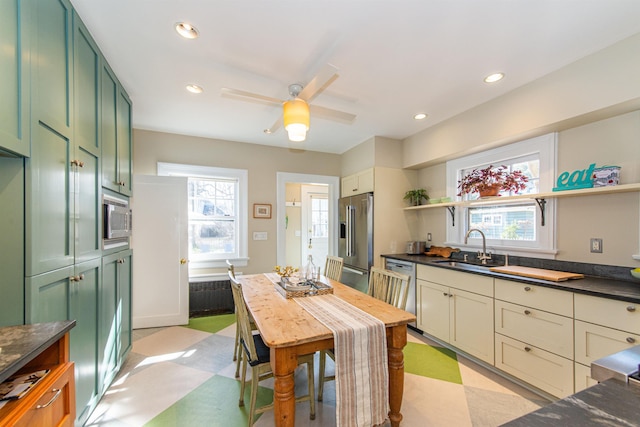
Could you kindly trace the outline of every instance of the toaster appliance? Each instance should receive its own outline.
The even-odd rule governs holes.
[[[413,254],[422,254],[425,252],[426,248],[426,242],[424,241],[408,241],[406,247],[406,253],[410,255]]]

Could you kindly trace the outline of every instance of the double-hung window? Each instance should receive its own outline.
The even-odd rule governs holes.
[[[479,229],[485,234],[487,251],[515,253],[522,255],[534,255],[540,257],[552,257],[555,253],[555,241],[554,200],[543,201],[546,224],[542,225],[542,213],[540,201],[535,198],[536,193],[551,191],[555,174],[556,134],[549,134],[543,136],[468,156],[447,162],[447,193],[453,200],[472,201],[472,203],[458,206],[452,212],[454,216],[448,217],[447,228],[447,244],[465,247],[465,236],[470,229]],[[510,171],[520,169],[528,178],[527,188],[517,195],[531,195],[531,198],[521,198],[501,203],[499,198],[492,198],[486,202],[480,199],[477,194],[458,195],[457,182],[472,170],[485,168],[491,164],[495,167],[504,166]],[[467,250],[479,248],[483,242],[480,233],[470,233],[468,240]],[[506,197],[514,195],[503,191],[499,197]]]
[[[247,253],[247,170],[164,163],[158,163],[158,175],[180,176],[187,177],[188,206],[185,207],[188,215],[188,231],[190,268],[208,268],[224,266],[228,258],[238,265],[246,265]]]

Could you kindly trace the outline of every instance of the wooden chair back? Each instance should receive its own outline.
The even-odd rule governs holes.
[[[329,278],[336,281],[340,281],[341,279],[343,269],[344,259],[340,257],[334,256],[327,256],[325,266],[324,275]]]
[[[228,260],[226,260],[226,264],[227,264],[230,277],[233,277],[235,280],[235,268],[233,264]]]
[[[410,276],[403,274],[376,267],[372,267],[370,271],[368,294],[374,297],[403,310],[406,308],[410,278]]]
[[[232,274],[231,270],[229,270],[229,279],[230,279],[236,313],[238,327],[240,328],[240,341],[248,354],[248,363],[252,366],[257,362],[258,358],[252,334],[252,327],[251,327],[249,314],[244,299],[241,285]]]

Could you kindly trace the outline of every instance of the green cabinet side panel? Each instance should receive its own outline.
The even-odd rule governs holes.
[[[120,254],[118,253],[102,257],[102,279],[99,296],[100,295],[98,311],[98,379],[101,392],[105,392],[111,381],[115,375],[118,364],[118,335],[119,323],[116,316],[117,308],[117,291],[118,283]]]
[[[120,339],[119,346],[119,367],[122,364],[124,359],[132,347],[132,266],[133,250],[127,250],[120,253],[122,261],[119,265],[118,298],[118,310],[119,334]]]
[[[75,266],[75,280],[70,283],[69,304],[69,319],[76,319],[76,327],[70,331],[70,356],[75,364],[76,413],[78,421],[83,425],[97,401],[97,363],[98,295],[101,277],[101,259],[96,259]]]
[[[72,84],[73,78],[71,64],[71,4],[65,0],[39,0],[34,2],[35,8],[36,35],[32,39],[33,46],[32,51],[32,122],[34,127],[37,122],[42,122],[62,135],[70,138],[72,102]]]
[[[0,326],[20,325],[24,323],[24,277],[23,273],[24,263],[24,160],[19,158],[8,158],[0,157],[0,233],[3,243],[0,247],[0,298]]]
[[[101,71],[101,144],[102,152],[101,157],[102,161],[103,187],[107,188],[114,191],[119,191],[117,172],[117,158],[116,123],[118,91],[118,84],[115,76],[106,63],[103,63]]]
[[[26,160],[26,225],[26,276],[31,276],[74,264],[73,243],[74,239],[73,214],[73,201],[74,183],[70,178],[70,159],[72,147],[69,140],[40,123],[33,131],[32,157]]]
[[[0,39],[2,43],[2,53],[0,57],[0,117],[0,150],[14,154],[30,156],[29,121],[29,37],[30,11],[26,2],[19,0],[0,0]]]

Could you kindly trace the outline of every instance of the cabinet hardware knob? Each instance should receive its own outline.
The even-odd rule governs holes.
[[[631,312],[635,312],[636,308],[635,306],[631,305],[627,307],[627,311]]]
[[[527,292],[531,291],[531,287],[527,286],[523,289]]]
[[[117,263],[122,264],[124,264],[126,262],[125,259],[119,259],[118,258]]]
[[[443,295],[444,296],[448,296],[448,293],[444,292]]]
[[[529,347],[527,346],[523,349],[527,352],[530,352],[532,349]]]
[[[632,337],[627,337],[626,340],[628,343],[632,344],[636,342],[636,339]]]
[[[74,160],[76,159],[72,160],[71,159],[70,164],[73,166],[77,166],[78,164],[78,160]]]
[[[80,161],[77,161],[77,166],[81,168],[85,167],[84,166],[84,162]]]
[[[524,314],[526,315],[530,315],[531,313],[531,311],[529,310],[524,310]]]
[[[76,277],[74,276],[70,276],[69,279],[71,282],[76,281]]]
[[[62,391],[62,389],[55,389],[55,388],[51,390],[51,392],[55,392],[55,394],[50,400],[50,401],[43,405],[38,405],[37,404],[36,409],[42,409],[47,407],[51,405],[60,395]]]

